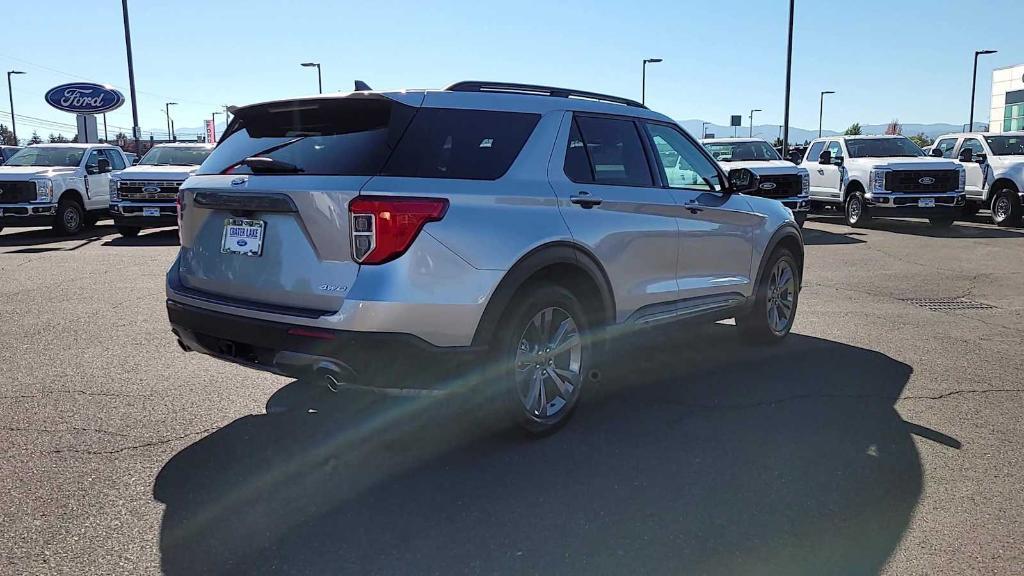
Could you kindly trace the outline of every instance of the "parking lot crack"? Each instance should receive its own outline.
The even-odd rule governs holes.
[[[84,427],[75,427],[64,429],[34,428],[27,427],[1,427],[0,431],[13,432],[28,432],[47,433],[54,434],[72,432],[92,432],[126,438],[133,438],[131,435],[103,429]]]
[[[149,448],[179,441],[187,439],[194,436],[207,434],[220,429],[224,425],[217,425],[203,429],[170,437],[137,444],[133,444],[108,450],[61,449],[44,452],[50,454],[73,453],[91,455],[112,455],[134,450]]]

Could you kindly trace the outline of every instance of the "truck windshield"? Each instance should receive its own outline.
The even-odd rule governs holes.
[[[999,156],[1020,155],[1024,155],[1024,136],[984,136],[989,145],[993,154]]]
[[[79,165],[86,149],[69,147],[27,147],[16,154],[3,165],[8,166],[29,166],[52,167],[74,167]]]
[[[846,143],[849,155],[854,158],[867,157],[919,157],[924,156],[923,151],[908,138],[865,138],[848,139]]]
[[[704,143],[705,147],[717,161],[727,162],[732,161],[771,160],[781,160],[779,154],[765,141],[739,141],[737,142],[718,142]]]
[[[157,147],[149,151],[138,164],[144,165],[199,165],[212,153],[212,148],[200,147]]]

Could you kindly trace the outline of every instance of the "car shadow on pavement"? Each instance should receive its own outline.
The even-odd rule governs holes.
[[[49,251],[66,250],[74,250],[86,245],[97,241],[116,232],[115,227],[104,225],[97,225],[87,229],[76,235],[66,236],[55,234],[51,228],[35,228],[14,232],[9,230],[6,234],[0,235],[0,247],[36,246],[67,242],[81,242],[81,244],[65,248],[55,248]],[[7,251],[11,253],[25,253],[40,252],[44,250],[25,250],[21,251]]]
[[[117,235],[103,243],[103,246],[122,246],[126,247],[145,246],[175,246],[179,245],[179,239],[177,227],[167,229],[155,229],[152,231],[143,230],[140,235],[133,237],[128,237]]]
[[[654,343],[638,343],[617,352],[578,414],[557,434],[533,440],[464,415],[473,395],[410,397],[361,392],[330,393],[323,387],[297,381],[280,389],[268,403],[267,414],[244,416],[180,451],[166,463],[154,482],[154,497],[165,505],[159,545],[166,574],[264,573],[355,574],[684,574],[877,574],[905,532],[922,489],[922,467],[908,426],[893,406],[912,373],[911,367],[875,351],[795,334],[777,348],[740,347],[733,327],[720,324]]]
[[[837,245],[860,244],[867,242],[859,237],[866,234],[858,232],[839,233],[831,232],[818,229],[813,229],[805,227],[803,231],[805,245]]]
[[[989,222],[971,220],[971,221],[958,220],[951,226],[947,228],[933,228],[927,220],[919,219],[878,218],[870,221],[864,228],[902,234],[938,238],[966,238],[989,239],[1024,238],[1024,228],[1001,228]],[[845,221],[841,218],[837,218],[826,216],[815,216],[813,220],[839,225],[845,225]]]

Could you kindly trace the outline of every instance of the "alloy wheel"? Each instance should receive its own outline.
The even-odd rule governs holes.
[[[793,268],[788,260],[779,260],[774,267],[769,277],[767,300],[767,317],[769,328],[777,335],[783,335],[787,330],[792,320],[795,304],[796,282]]]
[[[559,417],[573,405],[580,392],[582,376],[583,345],[577,324],[569,313],[558,307],[548,307],[537,313],[528,323],[520,337],[515,360],[517,393],[523,408],[532,419],[547,420]]]

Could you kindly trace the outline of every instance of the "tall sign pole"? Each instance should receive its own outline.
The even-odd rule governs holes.
[[[789,0],[789,7],[788,35],[787,56],[786,78],[785,89],[784,123],[783,132],[783,158],[788,157],[788,141],[789,135],[790,113],[791,74],[792,66],[793,32],[795,0]]]
[[[138,110],[135,83],[132,49],[128,11],[127,0],[122,0],[122,8],[128,67],[130,95],[132,109],[133,123],[133,136],[135,147],[135,153],[141,157],[140,138],[140,130],[138,118]]]

